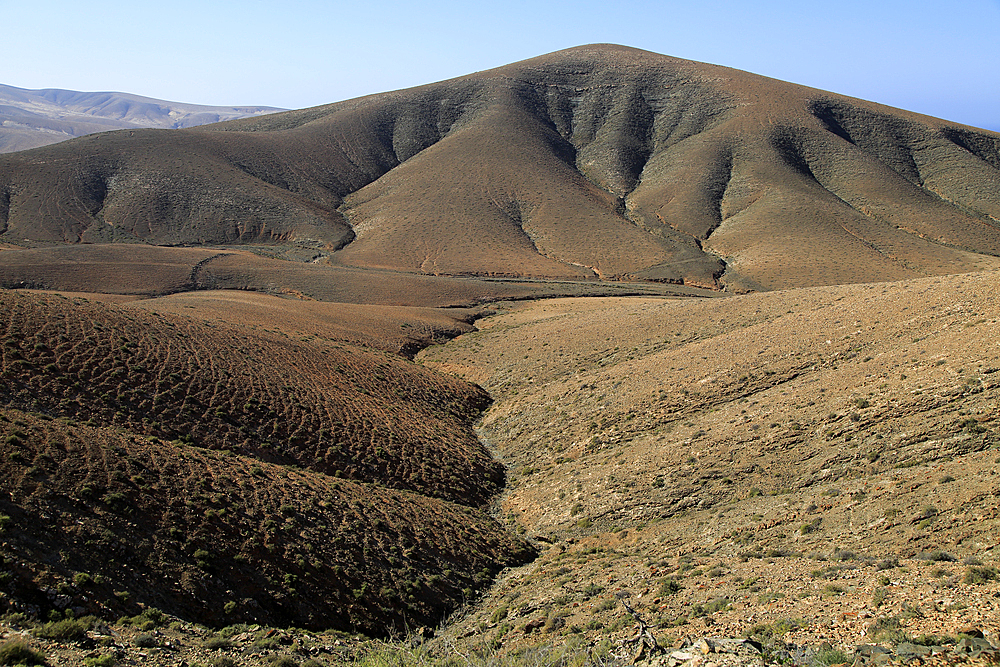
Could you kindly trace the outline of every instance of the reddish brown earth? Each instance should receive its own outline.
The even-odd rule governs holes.
[[[152,605],[190,619],[216,624],[241,620],[381,633],[410,624],[434,623],[506,563],[523,562],[531,550],[479,510],[502,486],[505,472],[469,431],[469,422],[489,400],[480,388],[431,372],[394,355],[310,336],[291,338],[283,331],[256,331],[132,307],[61,296],[1,292],[0,396],[6,408],[0,420],[5,453],[3,513],[9,516],[5,558],[14,566],[5,595],[14,608],[44,611],[55,602],[108,615]],[[106,583],[81,587],[73,580],[79,571]]]
[[[495,397],[479,431],[511,467],[511,486],[501,503],[509,521],[543,549],[538,561],[508,573],[452,632],[469,642],[511,649],[541,642],[617,642],[632,635],[632,619],[614,598],[624,594],[666,644],[682,637],[759,635],[817,647],[824,641],[851,654],[858,643],[894,643],[928,634],[956,636],[972,627],[1000,641],[1000,475],[1000,349],[997,338],[1000,273],[985,273],[902,282],[792,290],[714,300],[582,299],[515,304],[477,323],[479,330],[420,353],[418,361],[481,384]],[[539,617],[549,631],[524,629]]]
[[[307,109],[185,130],[149,130],[105,133],[0,158],[0,241],[21,246],[120,242],[165,245],[275,244],[308,261],[311,253],[339,265],[428,274],[564,278],[649,279],[740,291],[905,278],[1000,268],[1000,135],[739,71],[612,45],[591,44],[435,84]]]

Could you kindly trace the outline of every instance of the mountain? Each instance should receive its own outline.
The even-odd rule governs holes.
[[[0,157],[0,538],[1,662],[140,662],[158,656],[189,664],[436,664],[459,655],[470,664],[663,664],[644,639],[681,647],[667,662],[693,664],[724,646],[745,653],[717,664],[836,664],[899,661],[935,643],[993,662],[1000,591],[1000,393],[998,213],[999,135],[741,72],[599,44],[570,50],[436,84],[314,108],[186,129],[113,131]],[[408,639],[396,649],[348,633]]]
[[[1000,134],[746,73],[607,44],[567,50],[444,82],[312,108],[175,131],[141,130],[100,134],[0,158],[0,241],[20,245],[127,242],[166,245],[281,244],[315,248],[339,265],[429,274],[659,280],[740,291],[915,277],[1000,267]]]
[[[172,102],[118,92],[82,92],[58,89],[28,90],[0,84],[0,153],[14,152],[51,144],[92,133],[123,129],[153,128],[176,129],[277,112],[282,109],[261,106],[241,107],[209,106]]]

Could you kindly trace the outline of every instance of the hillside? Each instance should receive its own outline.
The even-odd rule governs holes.
[[[0,84],[0,153],[14,152],[44,146],[93,133],[123,129],[156,128],[172,129],[189,127],[281,111],[270,107],[220,107],[172,102],[123,93],[107,92],[82,92],[58,89],[28,90]]]
[[[661,643],[705,653],[645,662],[670,667],[881,665],[927,644],[972,647],[961,663],[1000,661],[1000,345],[1000,135],[758,76],[613,45],[592,44],[444,82],[312,108],[185,129],[108,132],[0,157],[0,607],[0,639],[42,647],[48,664],[90,667],[105,652],[119,663],[286,666],[280,652],[331,664],[616,664],[634,661],[636,628],[648,627]],[[75,643],[41,634],[45,621],[91,613],[103,618]],[[748,661],[717,657],[706,638],[741,638],[758,653]],[[101,623],[143,614],[112,629]]]
[[[996,643],[1000,633],[996,602],[1000,504],[1000,349],[992,333],[1000,320],[997,272],[900,282],[791,290],[717,300],[579,299],[515,304],[478,323],[479,330],[421,352],[418,361],[484,385],[495,399],[478,430],[511,467],[511,486],[502,503],[503,512],[544,550],[537,561],[502,578],[479,608],[452,629],[456,636],[471,632],[481,645],[516,647],[546,641],[617,642],[634,634],[630,618],[614,599],[625,595],[669,647],[674,638],[745,636],[818,646],[824,641],[849,653],[862,643],[894,644],[922,635],[952,636],[976,628]],[[518,631],[540,619],[549,637]]]
[[[22,247],[61,243],[139,242],[163,245],[266,244],[312,249],[332,264],[433,275],[524,276],[571,279],[648,279],[740,291],[906,278],[1000,268],[1000,135],[746,73],[608,44],[571,49],[441,83],[323,106],[167,133],[153,130],[103,134],[0,158],[0,241]]]
[[[191,620],[218,625],[241,621],[384,633],[413,624],[434,624],[505,565],[525,561],[531,550],[480,510],[504,482],[504,470],[473,436],[468,424],[489,400],[480,388],[425,370],[399,357],[313,336],[290,337],[282,330],[257,330],[82,299],[0,291],[4,320],[0,327],[0,435],[4,444],[2,513],[8,516],[3,549],[7,564],[18,563],[3,585],[15,609],[49,608],[48,589],[71,597],[65,603],[108,617],[150,605]]]

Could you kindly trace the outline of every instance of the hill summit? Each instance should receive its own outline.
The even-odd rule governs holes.
[[[290,244],[313,248],[335,264],[429,274],[657,280],[739,291],[903,278],[995,268],[1000,250],[1000,135],[744,72],[612,45],[579,47],[431,85],[307,109],[181,130],[111,132],[0,158],[0,240],[15,244],[125,242],[163,245]]]

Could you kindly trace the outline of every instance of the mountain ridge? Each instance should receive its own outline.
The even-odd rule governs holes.
[[[154,127],[166,129],[177,129],[249,116],[278,112],[283,109],[258,105],[232,106],[213,106],[168,101],[127,93],[106,91],[88,92],[52,88],[38,89],[26,89],[0,84],[0,153],[13,152],[39,147],[96,132]]]
[[[105,134],[0,160],[0,240],[15,244],[125,241],[166,245],[249,243],[289,244],[319,249],[332,264],[430,274],[655,280],[739,291],[914,277],[1000,267],[1000,135],[747,73],[624,47],[583,46],[442,82],[317,107],[157,135],[153,130]]]

